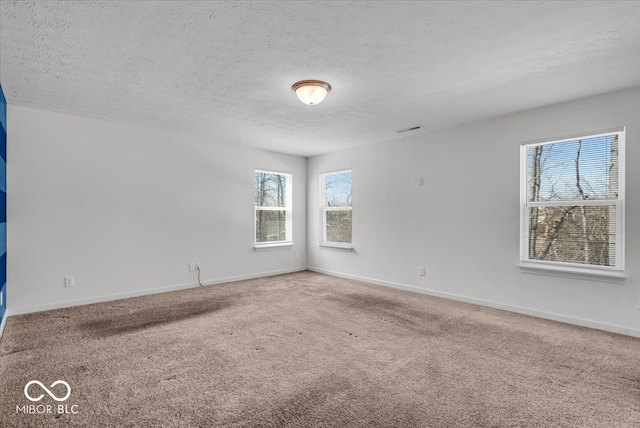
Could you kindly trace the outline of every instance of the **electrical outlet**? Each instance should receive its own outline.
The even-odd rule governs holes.
[[[426,273],[425,268],[426,267],[418,267],[418,272],[419,276],[425,276]]]
[[[196,269],[196,264],[194,263],[190,263],[189,262],[188,267],[189,272],[194,272]]]
[[[63,279],[65,280],[64,285],[64,287],[73,287],[74,285],[74,276],[67,276]]]
[[[196,263],[194,264],[195,268],[196,271],[200,270],[200,266],[199,263]]]
[[[637,308],[640,312],[640,296],[638,296],[637,301]]]

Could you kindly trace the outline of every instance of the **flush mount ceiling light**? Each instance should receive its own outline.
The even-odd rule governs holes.
[[[321,103],[331,89],[331,86],[325,82],[317,80],[304,80],[293,84],[292,88],[295,92],[300,101],[308,105],[313,105]]]

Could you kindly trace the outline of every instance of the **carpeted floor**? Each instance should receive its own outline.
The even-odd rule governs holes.
[[[640,339],[622,336],[308,272],[291,274],[8,318],[0,346],[0,427],[45,426],[122,427],[558,427],[640,427]],[[37,383],[28,388],[29,397],[45,396],[35,403],[24,397],[25,384],[37,379],[59,399],[69,390],[63,385],[50,386],[57,380],[67,381],[72,393],[66,401],[57,402]],[[30,405],[44,413],[28,414]]]

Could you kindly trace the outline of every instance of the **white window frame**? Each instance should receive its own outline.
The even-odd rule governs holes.
[[[353,250],[353,235],[350,243],[337,242],[327,241],[326,236],[326,213],[330,211],[353,211],[352,206],[344,207],[330,207],[326,205],[326,176],[350,172],[351,173],[352,179],[351,186],[353,191],[353,169],[342,169],[340,170],[320,173],[320,220],[320,225],[321,229],[320,234],[321,239],[319,245],[321,247],[349,250]],[[353,227],[353,215],[352,217],[352,229]]]
[[[286,181],[285,194],[286,207],[277,207],[259,206],[255,205],[255,193],[254,196],[254,229],[253,233],[254,245],[254,249],[265,249],[283,247],[291,247],[293,244],[292,228],[293,222],[293,207],[292,203],[293,187],[293,173],[277,171],[264,169],[254,169],[254,193],[255,191],[255,178],[257,173],[264,173],[284,176]],[[257,241],[257,211],[281,211],[285,210],[285,240],[260,242]]]
[[[608,278],[616,280],[622,280],[626,278],[624,265],[625,261],[624,252],[625,230],[624,225],[625,217],[624,213],[625,193],[625,127],[605,130],[521,143],[520,152],[520,261],[519,265],[523,272],[530,273],[548,273],[577,278],[598,280]],[[529,147],[567,142],[604,136],[618,133],[618,199],[547,201],[528,202],[527,151]],[[529,259],[529,208],[537,206],[541,207],[550,206],[577,206],[601,205],[612,205],[616,207],[616,229],[615,266],[605,266],[576,263],[552,261]]]

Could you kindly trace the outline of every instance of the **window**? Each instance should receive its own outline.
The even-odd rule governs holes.
[[[292,244],[292,174],[255,170],[255,246],[267,246],[277,244]]]
[[[320,174],[322,217],[322,245],[350,248],[352,241],[352,174],[351,170]]]
[[[618,130],[557,140],[526,144],[521,147],[521,266],[550,269],[581,274],[595,274],[623,277],[624,269],[624,155],[625,132],[623,128]]]

